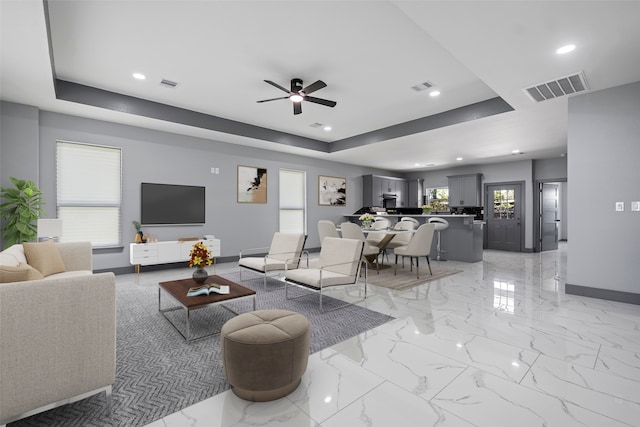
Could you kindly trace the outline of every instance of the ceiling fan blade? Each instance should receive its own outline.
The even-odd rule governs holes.
[[[337,102],[329,100],[313,97],[309,96],[305,96],[303,100],[319,104],[330,107],[335,107],[337,104]]]
[[[262,100],[256,101],[258,103],[268,102],[271,101],[285,99],[289,99],[289,97],[277,97],[279,98],[274,98]]]
[[[293,102],[293,107],[294,115],[297,115],[302,113],[302,111],[301,102]]]
[[[287,89],[283,87],[272,81],[268,80],[263,80],[267,83],[287,93],[291,93],[290,90]]]
[[[302,89],[302,90],[305,94],[309,94],[323,88],[327,86],[323,81],[319,80],[315,82]]]

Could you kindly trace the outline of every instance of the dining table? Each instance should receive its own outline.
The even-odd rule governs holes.
[[[364,256],[371,267],[375,267],[379,269],[385,268],[389,268],[392,266],[384,264],[384,256],[382,257],[382,261],[378,264],[378,259],[381,254],[384,255],[386,248],[396,235],[403,233],[414,233],[416,230],[405,230],[383,229],[363,228],[362,230],[366,237],[375,234],[379,234],[383,236],[380,239],[373,242],[369,241],[368,244],[380,248],[377,254]]]

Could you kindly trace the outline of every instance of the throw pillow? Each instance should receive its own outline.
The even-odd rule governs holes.
[[[6,249],[0,253],[0,265],[9,265],[16,266],[20,263],[27,263],[22,244],[14,244],[14,245]]]
[[[21,262],[18,266],[14,266],[0,265],[0,283],[8,283],[32,280],[42,279],[43,275],[39,271],[32,267]]]
[[[26,258],[28,264],[41,272],[44,277],[49,276],[49,275],[66,271],[64,263],[57,247],[51,239],[40,243],[35,243],[31,242],[23,244],[24,251]]]

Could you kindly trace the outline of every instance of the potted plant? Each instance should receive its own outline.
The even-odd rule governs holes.
[[[45,203],[42,200],[42,191],[38,189],[33,181],[27,180],[21,180],[13,177],[9,177],[16,188],[0,188],[0,217],[4,222],[2,229],[2,236],[5,241],[6,247],[12,246],[14,244],[29,241],[34,241],[37,236],[37,219],[46,212],[40,207]]]
[[[363,223],[364,228],[367,229],[371,227],[371,224],[375,217],[371,214],[370,213],[366,213],[362,215],[359,218]]]
[[[201,240],[193,245],[189,255],[190,258],[188,264],[189,267],[196,267],[196,271],[192,275],[194,281],[198,283],[203,283],[208,277],[208,273],[205,269],[206,266],[210,266],[212,263],[212,256],[211,252],[205,244]]]
[[[423,213],[423,214],[427,215],[430,214],[431,210],[432,210],[432,206],[430,205],[423,205],[421,206]]]
[[[136,230],[135,242],[138,243],[143,243],[144,241],[143,236],[144,238],[144,235],[141,229],[141,224],[137,221],[133,220],[132,223],[134,226]]]

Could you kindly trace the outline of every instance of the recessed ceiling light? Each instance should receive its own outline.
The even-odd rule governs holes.
[[[518,149],[514,149],[513,151],[512,149],[512,154],[516,154],[520,153],[520,150]]]
[[[133,73],[133,77],[136,79],[141,80],[145,80],[146,78],[147,77],[143,74],[139,73]]]
[[[432,97],[436,97],[440,95],[440,91],[435,90],[429,93],[431,94],[428,94]]]
[[[323,129],[326,131],[331,131],[332,129],[332,127],[330,126],[325,126]]]
[[[556,52],[558,54],[565,54],[570,52],[574,50],[577,47],[573,44],[568,44],[557,49]]]
[[[414,163],[415,168],[416,167],[419,167],[420,165],[420,163]]]
[[[457,161],[461,161],[464,159],[461,157],[457,157],[456,159]]]

